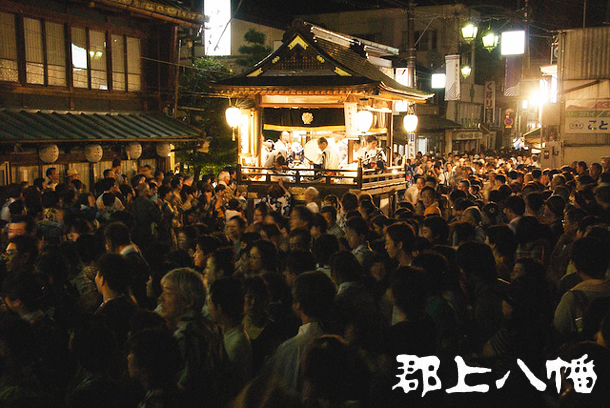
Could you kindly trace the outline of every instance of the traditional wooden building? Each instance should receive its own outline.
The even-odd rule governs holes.
[[[252,202],[264,195],[270,184],[278,180],[278,175],[264,167],[263,141],[276,138],[280,131],[291,131],[294,139],[303,145],[322,136],[329,138],[337,134],[348,139],[348,166],[325,172],[313,172],[305,166],[287,169],[282,179],[297,197],[306,186],[314,186],[326,193],[340,194],[349,190],[366,191],[373,194],[381,207],[391,211],[394,205],[395,191],[406,188],[404,167],[386,167],[382,172],[364,170],[351,160],[353,141],[368,135],[376,135],[388,157],[392,158],[394,114],[400,104],[404,110],[411,109],[413,104],[424,102],[433,95],[403,85],[384,73],[383,55],[390,47],[338,33],[301,21],[296,21],[283,37],[283,45],[251,69],[237,76],[210,85],[215,93],[225,96],[241,110],[241,119],[236,127],[239,145],[239,182],[250,186]],[[356,118],[364,110],[371,121],[366,129],[359,127]]]
[[[56,167],[62,175],[69,168],[77,171],[86,185],[101,175],[115,157],[123,159],[123,171],[129,175],[140,165],[149,164],[154,168],[165,169],[168,165],[169,143],[181,141],[197,141],[200,131],[163,114],[172,111],[177,93],[178,31],[180,27],[202,27],[204,15],[181,7],[178,2],[130,0],[69,1],[5,0],[0,3],[0,164],[0,183],[28,181],[43,175],[48,167]]]

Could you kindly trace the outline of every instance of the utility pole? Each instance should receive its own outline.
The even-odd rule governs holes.
[[[416,59],[415,36],[415,29],[414,31],[415,19],[414,12],[415,4],[413,0],[409,0],[407,11],[408,25],[408,48],[407,67],[409,74],[409,79],[410,83],[409,86],[415,88],[416,86],[416,82],[415,63]]]
[[[525,52],[523,64],[523,69],[522,76],[526,76],[529,75],[530,63],[530,48],[529,25],[530,15],[529,4],[529,0],[525,0],[524,19],[524,25],[525,25],[524,29],[525,33]]]

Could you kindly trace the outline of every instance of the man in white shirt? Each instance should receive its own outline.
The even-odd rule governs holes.
[[[406,190],[405,197],[408,201],[414,205],[419,201],[419,195],[424,186],[425,182],[424,178],[420,175],[415,175],[415,182]]]
[[[335,170],[339,168],[340,161],[339,156],[335,150],[330,146],[328,140],[324,137],[318,138],[318,148],[322,151],[321,160],[321,165],[323,169],[328,169]]]
[[[336,152],[338,157],[339,163],[343,162],[346,159],[348,151],[348,141],[344,134],[337,133],[333,135],[334,142],[334,149]]]
[[[59,182],[59,173],[57,169],[55,168],[48,168],[46,172],[46,176],[47,176],[49,180],[48,184],[48,188],[54,190],[57,185]]]
[[[285,157],[289,157],[292,143],[291,138],[291,134],[287,131],[283,131],[280,136],[280,137],[277,142],[274,143],[274,151],[281,151],[284,153],[282,153]]]
[[[293,307],[301,320],[302,324],[298,330],[298,334],[280,345],[265,367],[264,372],[275,375],[292,391],[299,392],[302,386],[300,382],[300,368],[302,357],[308,344],[324,334],[320,322],[327,318],[332,308],[336,292],[334,283],[325,273],[317,271],[303,273],[296,278],[293,290]]]

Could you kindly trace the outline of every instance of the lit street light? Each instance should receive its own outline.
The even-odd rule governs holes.
[[[467,23],[463,28],[462,26],[461,32],[464,39],[467,43],[470,43],[476,38],[478,30],[478,27],[476,26],[471,22]]]

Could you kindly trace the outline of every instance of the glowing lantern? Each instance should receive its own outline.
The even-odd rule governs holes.
[[[372,126],[373,122],[373,115],[370,111],[365,110],[359,111],[356,115],[356,125],[358,129],[361,133],[367,132]]]

